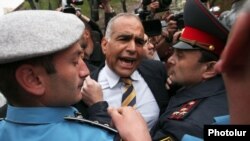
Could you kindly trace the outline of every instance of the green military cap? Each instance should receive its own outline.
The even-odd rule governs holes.
[[[73,14],[68,14],[56,11],[42,10],[25,10],[21,11],[12,12],[0,17],[0,64],[4,64],[26,59],[42,56],[54,53],[67,48],[78,40],[79,40],[82,34],[85,27],[82,21]]]

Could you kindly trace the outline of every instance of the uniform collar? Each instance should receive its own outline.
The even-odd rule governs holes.
[[[169,105],[174,107],[177,105],[181,105],[188,102],[193,100],[200,99],[211,96],[216,95],[223,93],[225,93],[225,88],[222,77],[220,76],[215,76],[217,77],[212,78],[201,83],[192,87],[188,88],[184,88],[179,90],[170,100]]]
[[[105,68],[103,68],[107,75],[106,74],[106,79],[108,82],[110,88],[112,88],[116,86],[120,81],[120,76],[117,75],[114,71],[109,68],[107,64],[103,67]],[[138,71],[136,69],[132,74],[131,76],[130,76],[133,81],[138,81],[140,79],[140,75]]]
[[[226,115],[222,116],[214,117],[215,124],[214,122],[214,124],[222,125],[226,125],[230,124],[230,116],[229,115]]]
[[[8,104],[7,112],[5,120],[11,122],[25,124],[46,124],[50,123],[59,122],[63,121],[65,116],[74,116],[77,111],[75,108],[71,107],[16,107],[9,105]]]

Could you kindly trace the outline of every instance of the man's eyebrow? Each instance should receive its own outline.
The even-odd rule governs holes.
[[[133,34],[131,33],[123,33],[120,32],[113,34],[117,37],[133,37]]]
[[[119,35],[119,32],[116,36],[116,38],[122,37],[133,38],[134,37],[135,39],[139,39],[142,40],[140,39],[144,40],[144,37],[141,37],[137,35],[135,35],[131,33],[120,33]]]
[[[84,53],[84,49],[82,48],[80,49],[78,49],[73,52],[72,53],[71,55],[75,57],[76,56],[82,55]]]
[[[145,37],[141,37],[137,36],[134,38],[145,41],[144,38]],[[146,39],[146,41],[147,41],[147,40]]]

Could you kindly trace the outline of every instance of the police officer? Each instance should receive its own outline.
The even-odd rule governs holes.
[[[184,10],[184,19],[185,27],[181,35],[179,42],[173,46],[174,52],[172,56],[168,60],[168,78],[170,86],[177,84],[182,86],[171,98],[168,106],[164,114],[159,119],[156,125],[152,128],[151,133],[153,140],[180,140],[184,134],[189,134],[198,137],[203,137],[203,126],[206,124],[210,124],[214,123],[214,117],[226,115],[228,114],[228,107],[226,93],[222,77],[215,71],[215,65],[225,45],[228,33],[228,31],[207,9],[199,0],[187,0]]]
[[[6,98],[9,104],[7,110],[6,118],[0,121],[0,137],[2,141],[27,140],[31,141],[35,140],[48,141],[46,140],[75,141],[86,140],[90,141],[105,140],[114,140],[116,130],[110,128],[81,118],[76,109],[70,106],[82,99],[82,93],[87,92],[101,92],[100,86],[88,77],[89,73],[85,63],[82,61],[83,53],[79,40],[84,30],[84,25],[75,15],[52,11],[43,11],[37,10],[35,11],[19,11],[10,13],[5,15],[0,18],[0,70],[1,77],[0,82],[0,90]],[[83,83],[85,87],[82,88]]]
[[[54,11],[24,11],[14,12],[0,18],[0,72],[1,76],[0,83],[0,90],[8,100],[7,114],[5,119],[0,120],[0,137],[2,141],[23,140],[38,140],[45,141],[49,140],[74,141],[81,141],[85,140],[90,141],[102,140],[100,141],[120,140],[116,133],[117,131],[105,125],[90,121],[82,118],[78,111],[69,105],[75,104],[82,99],[82,94],[89,93],[101,94],[101,88],[99,84],[88,76],[89,72],[86,65],[82,60],[84,49],[80,46],[84,41],[80,38],[85,28],[82,22],[76,16]],[[108,110],[114,124],[118,129],[122,139],[132,141],[137,141],[141,140],[148,141],[150,136],[145,122],[140,114],[130,107],[122,107],[124,108]]]
[[[250,73],[250,62],[249,55],[250,51],[249,44],[250,46],[249,37],[250,29],[249,25],[250,7],[250,1],[247,1],[243,8],[240,11],[238,16],[232,29],[230,34],[231,34],[223,51],[220,58],[215,67],[218,72],[222,72],[223,79],[224,79],[227,92],[230,110],[230,116],[222,116],[219,121],[214,124],[231,124],[235,125],[248,124],[250,123],[249,108],[245,108],[249,106],[250,97],[249,93],[250,79],[249,71]],[[192,136],[188,135],[184,135],[181,141],[202,141],[202,139]],[[237,66],[237,70],[235,69]]]

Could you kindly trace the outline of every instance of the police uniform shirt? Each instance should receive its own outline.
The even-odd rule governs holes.
[[[178,90],[176,94],[170,98],[169,104],[164,114],[162,114],[158,121],[156,125],[152,128],[151,133],[153,140],[159,140],[167,138],[171,138],[179,140],[186,134],[187,134],[201,138],[203,135],[203,129],[204,125],[208,124],[212,124],[216,121],[219,121],[213,117],[223,116],[228,114],[228,108],[227,97],[225,89],[223,80],[221,76],[217,76],[192,87]]]
[[[214,124],[223,125],[229,125],[230,123],[230,116],[228,115],[224,115],[226,116],[222,116],[216,117],[214,118],[215,122]],[[203,139],[197,137],[187,134],[185,134],[181,140],[182,141],[203,141]]]
[[[150,89],[147,84],[142,77],[138,72],[139,71],[136,71],[132,73],[131,77],[133,81],[132,83],[134,87],[136,94],[136,109],[140,112],[147,123],[149,129],[153,128],[152,127],[156,122],[159,116],[160,110],[158,105]],[[109,65],[105,65],[103,69],[100,72],[98,79],[99,84],[101,84],[103,90],[104,98],[109,104],[110,106],[117,107],[121,107],[121,103],[122,97],[124,91],[122,82],[120,80],[120,76],[119,76],[112,71],[108,66]]]
[[[1,141],[37,141],[35,140],[44,141],[111,141],[114,139],[114,135],[107,130],[102,129],[104,128],[99,128],[90,124],[79,123],[74,121],[68,121],[63,118],[66,116],[74,116],[74,113],[78,111],[71,107],[37,107],[33,108],[21,107],[15,107],[8,105],[8,107],[6,119],[0,121],[0,137]]]

